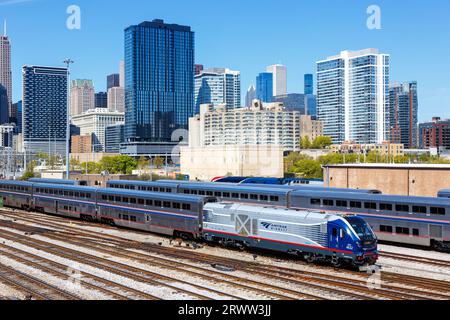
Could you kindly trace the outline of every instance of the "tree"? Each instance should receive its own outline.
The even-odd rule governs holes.
[[[331,137],[323,136],[318,136],[313,142],[311,147],[313,148],[311,149],[325,149],[330,146],[332,145],[332,139]]]
[[[140,170],[148,169],[150,167],[150,163],[149,159],[143,156],[141,156],[138,161],[137,168]]]
[[[165,160],[160,157],[156,157],[154,161],[154,165],[159,169],[163,167],[165,163],[164,161]]]
[[[310,149],[312,145],[309,137],[307,136],[306,136],[301,139],[301,149]]]
[[[320,163],[314,160],[310,159],[302,159],[304,160],[297,161],[293,168],[295,174],[303,178],[310,179],[323,178],[323,171],[322,167]]]

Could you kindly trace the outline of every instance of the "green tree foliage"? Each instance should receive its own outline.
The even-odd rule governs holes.
[[[132,157],[124,155],[119,156],[105,157],[97,163],[93,162],[89,162],[81,164],[80,166],[84,173],[86,173],[86,168],[88,174],[99,174],[104,172],[108,172],[110,174],[132,174],[132,171],[137,169],[138,161]]]
[[[319,137],[317,137],[312,143],[311,148],[314,149],[325,149],[330,146],[332,145],[332,139],[331,137],[321,136]]]
[[[165,163],[163,158],[159,157],[156,157],[154,160],[154,165],[157,166],[155,167],[159,169],[163,167]]]
[[[143,156],[141,156],[138,161],[137,168],[140,170],[148,169],[150,166],[150,160],[147,158]]]
[[[310,140],[308,136],[306,136],[301,139],[301,149],[310,149],[312,145]]]

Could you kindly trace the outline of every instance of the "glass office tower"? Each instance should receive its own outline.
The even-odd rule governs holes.
[[[265,72],[267,73],[260,73],[257,78],[256,81],[256,98],[262,101],[263,102],[269,103],[273,101],[273,74],[271,73]]]
[[[311,74],[305,74],[304,77],[304,94],[307,95],[313,95],[314,93],[314,84],[313,75]]]
[[[125,99],[126,119],[125,138],[128,143],[160,143],[171,142],[173,132],[178,129],[188,129],[188,120],[194,113],[194,34],[190,27],[173,24],[167,24],[162,20],[155,20],[128,27],[125,31]]]

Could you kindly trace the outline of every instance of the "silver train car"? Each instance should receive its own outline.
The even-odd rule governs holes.
[[[89,221],[94,221],[112,225],[184,238],[200,238],[201,222],[204,204],[217,199],[195,196],[186,196],[175,194],[166,194],[113,189],[72,186],[68,185],[38,184],[30,182],[0,181],[0,195],[3,200],[3,205],[7,207],[39,212]]]
[[[450,189],[445,189],[447,190],[443,190],[439,191],[438,196],[438,197],[443,198],[449,198],[450,200]]]
[[[311,188],[301,188],[295,189],[287,187],[259,186],[245,186],[229,184],[211,183],[185,183],[174,181],[142,182],[129,181],[110,181],[110,187],[115,188],[124,188],[140,190],[151,190],[161,192],[174,192],[193,195],[205,195],[217,197],[220,201],[247,204],[256,204],[262,206],[271,206],[284,208],[310,209],[347,214],[355,214],[369,221],[380,240],[395,243],[431,247],[437,250],[450,250],[450,200],[443,198],[407,197],[383,195],[370,192],[348,192],[329,191]]]

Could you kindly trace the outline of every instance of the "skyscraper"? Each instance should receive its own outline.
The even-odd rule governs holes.
[[[16,114],[16,118],[11,121],[16,125],[15,129],[15,133],[18,134],[22,133],[22,101],[18,101],[18,102],[13,104],[13,113]]]
[[[396,83],[391,84],[389,88],[390,110],[389,114],[390,122],[390,141],[394,143],[404,144],[406,148],[416,148],[418,145],[418,131],[417,133],[418,125],[418,103],[417,82],[406,82],[402,84]]]
[[[120,74],[112,74],[107,76],[107,90],[114,87],[119,87],[120,85]]]
[[[303,94],[284,94],[286,95],[281,95],[274,97],[273,98],[273,102],[281,102],[287,110],[292,111],[296,111],[300,112],[301,115],[306,115],[306,96]]]
[[[23,66],[23,146],[26,152],[34,154],[40,152],[64,155],[66,150],[67,110],[67,68],[61,68],[38,66]]]
[[[95,108],[95,91],[92,80],[79,79],[79,80],[71,80],[70,103],[71,115],[73,116],[81,114]]]
[[[107,108],[108,106],[108,93],[104,92],[99,92],[95,94],[95,108]]]
[[[253,86],[255,85],[251,85],[247,91],[246,96],[246,107],[250,107],[252,105],[252,101],[256,99],[256,88]]]
[[[270,66],[268,66],[266,71],[273,74],[273,97],[287,94],[287,70],[286,66],[278,64]]]
[[[0,97],[0,112],[1,124],[9,122],[9,118],[12,113],[12,84],[11,61],[11,47],[9,39],[7,35],[6,24],[5,20],[4,29],[4,34],[0,36]]]
[[[130,142],[163,143],[172,142],[172,134],[176,129],[188,129],[188,118],[194,114],[194,34],[190,27],[173,24],[167,24],[159,19],[128,27],[125,31],[125,59],[126,79],[125,83],[126,127],[126,140]]]
[[[124,95],[124,88],[120,87],[113,87],[108,90],[108,95],[107,102],[108,110],[111,112],[119,112],[123,113],[125,111],[124,100],[125,102]]]
[[[199,75],[204,69],[204,66],[199,64],[196,64],[194,65],[195,75]]]
[[[119,64],[119,86],[123,88],[125,88],[125,63],[122,59]]]
[[[199,113],[200,105],[205,104],[211,104],[215,106],[225,104],[229,109],[241,107],[241,83],[240,72],[222,68],[210,68],[200,72],[200,74],[195,76],[195,99],[196,113]]]
[[[273,101],[273,91],[274,93],[273,84],[273,74],[271,73],[260,73],[257,78],[256,81],[256,98],[264,102],[268,103]]]
[[[354,52],[344,51],[339,55],[330,57],[325,60],[317,62],[317,108],[318,118],[324,123],[324,135],[332,137],[334,144],[340,144],[347,140],[362,144],[375,144],[385,142],[388,136],[389,116],[389,84],[390,60],[389,55],[381,54],[374,48]]]
[[[304,91],[305,95],[313,95],[314,93],[314,84],[313,75],[311,74],[305,74],[304,77]]]

